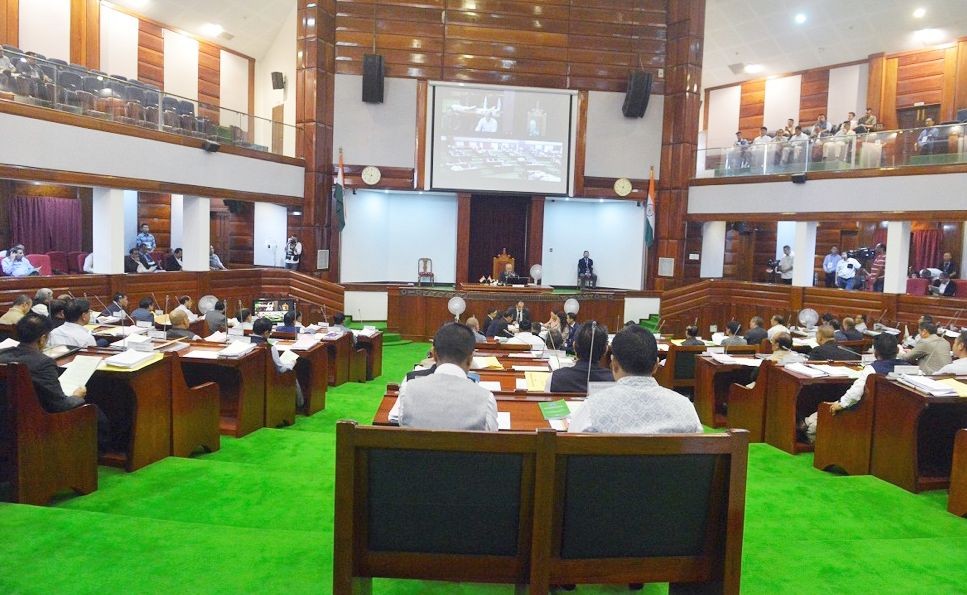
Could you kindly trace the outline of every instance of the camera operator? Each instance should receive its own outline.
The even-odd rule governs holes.
[[[291,270],[298,270],[301,259],[303,248],[301,243],[295,235],[291,235],[288,239],[285,249],[285,268]]]
[[[791,285],[793,276],[794,258],[791,252],[790,246],[786,245],[782,247],[783,255],[776,266],[776,270],[780,275],[780,282],[783,284]]]
[[[852,252],[848,252],[845,257],[840,260],[836,268],[836,286],[843,289],[852,290],[858,287],[859,284],[858,275],[862,269],[860,262],[854,257]]]

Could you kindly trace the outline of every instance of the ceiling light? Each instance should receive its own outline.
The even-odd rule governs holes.
[[[212,38],[217,37],[222,34],[224,30],[222,26],[217,24],[207,23],[201,26],[200,31],[202,35]]]
[[[926,13],[926,9],[922,7],[918,7],[920,8],[915,9],[913,13],[913,17],[919,19],[924,17]]]
[[[748,74],[754,74],[762,72],[764,70],[764,66],[760,64],[747,64],[744,68],[744,72]]]
[[[926,45],[939,43],[945,39],[946,35],[944,31],[940,29],[930,28],[926,28],[914,32],[915,39]]]
[[[794,20],[796,24],[800,24],[800,25],[805,23],[807,19],[807,16],[803,13],[799,13],[795,15]]]

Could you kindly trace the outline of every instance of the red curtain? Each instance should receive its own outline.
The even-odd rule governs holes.
[[[82,242],[81,232],[82,220],[80,201],[75,199],[18,196],[9,200],[12,244],[24,244],[26,253],[44,253],[52,251],[80,251]]]
[[[911,247],[910,262],[912,267],[915,272],[927,268],[934,268],[938,267],[942,260],[943,251],[942,248],[943,237],[942,230],[938,229],[928,229],[924,230],[913,231],[911,235]]]
[[[881,243],[886,244],[887,240],[887,229],[883,228],[877,227],[873,234],[873,245],[870,246],[870,248],[874,247],[876,244]]]

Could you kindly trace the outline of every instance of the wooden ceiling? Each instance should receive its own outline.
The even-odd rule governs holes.
[[[657,70],[664,67],[666,46],[665,0],[543,0],[539,2],[514,0],[337,0],[336,71],[342,74],[361,74],[363,54],[375,52],[384,55],[387,76],[467,82],[611,91],[625,91],[629,69],[641,68],[655,72],[653,93],[663,93],[663,80],[657,77]]]

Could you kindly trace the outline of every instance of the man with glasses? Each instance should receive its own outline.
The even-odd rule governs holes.
[[[24,255],[24,249],[23,245],[16,245],[10,249],[7,256],[0,262],[4,275],[18,277],[23,276],[40,275],[39,268],[34,267]]]

